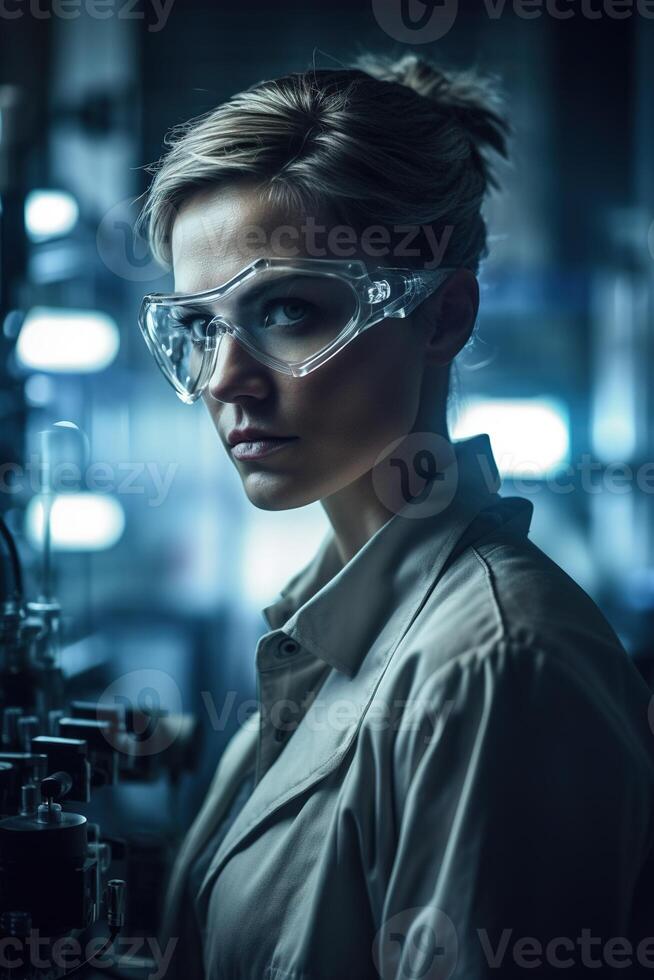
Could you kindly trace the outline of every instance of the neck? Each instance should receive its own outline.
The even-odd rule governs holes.
[[[393,517],[395,512],[387,507],[381,500],[392,500],[399,477],[397,469],[386,466],[377,468],[373,484],[373,470],[368,470],[354,481],[328,497],[322,499],[321,503],[334,532],[336,546],[341,560],[345,565],[379,529]],[[412,432],[428,432],[450,441],[445,421],[437,427],[433,424],[424,426],[417,420]],[[393,455],[402,455],[402,442],[396,448]],[[390,492],[383,492],[386,484]]]

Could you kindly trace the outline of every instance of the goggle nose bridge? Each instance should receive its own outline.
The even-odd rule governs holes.
[[[216,332],[216,336],[218,336],[226,333],[234,337],[236,332],[233,324],[226,318],[220,314],[216,314],[210,321],[207,328],[208,331],[216,325],[218,326],[218,330]]]
[[[218,349],[220,345],[220,340],[223,335],[229,335],[242,348],[259,360],[256,348],[247,338],[247,332],[235,325],[221,314],[217,314],[209,322],[207,326],[207,351],[211,351],[211,357],[203,373],[206,379],[212,378],[217,367]],[[214,324],[219,328],[209,337],[210,329]]]

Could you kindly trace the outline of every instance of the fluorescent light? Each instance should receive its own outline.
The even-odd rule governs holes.
[[[646,296],[637,292],[626,274],[597,285],[597,297],[594,304],[597,309],[597,339],[594,352],[595,364],[595,378],[592,405],[591,428],[593,448],[598,458],[606,462],[630,459],[637,455],[639,438],[639,421],[642,410],[642,390],[647,384],[638,384],[638,375],[643,366],[640,354],[640,329],[644,331],[647,320]]]
[[[24,212],[25,225],[28,236],[34,241],[42,241],[49,238],[68,234],[76,224],[79,216],[79,209],[75,198],[68,192],[57,190],[36,190],[29,193],[26,198]]]
[[[292,575],[300,570],[313,558],[329,529],[327,518],[318,503],[286,512],[265,512],[260,515],[256,510],[248,522],[243,548],[243,590],[246,598],[255,605],[262,606],[273,600]]]
[[[72,551],[92,551],[110,549],[120,540],[125,526],[124,511],[119,501],[114,497],[89,493],[67,493],[54,495],[51,514],[51,542],[53,549]],[[26,508],[25,521],[26,533],[34,547],[40,548],[43,542],[44,526],[44,497],[40,495],[32,498]]]
[[[99,311],[72,309],[54,309],[43,307],[34,307],[28,312],[17,340],[16,352],[19,360],[24,367],[51,372],[91,372],[103,370],[115,359],[119,348],[120,338],[117,325],[111,317]]]
[[[563,404],[556,399],[547,397],[536,397],[524,399],[469,398],[452,430],[453,438],[463,439],[482,432],[489,435],[494,457],[501,476],[541,478],[554,473],[569,461],[569,426],[567,410]]]

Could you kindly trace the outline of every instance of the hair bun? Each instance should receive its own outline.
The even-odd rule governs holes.
[[[483,76],[473,69],[457,70],[444,70],[428,59],[415,53],[408,53],[398,58],[376,53],[365,53],[357,59],[355,66],[378,80],[398,83],[410,89],[418,95],[429,99],[440,112],[446,114],[466,131],[479,155],[478,159],[491,185],[497,186],[490,171],[484,166],[482,152],[485,148],[491,148],[504,158],[508,157],[507,138],[511,133],[511,127],[503,113],[504,102],[499,90],[499,81],[493,76]]]
[[[425,58],[409,52],[398,59],[383,55],[370,53],[362,56],[358,61],[358,66],[374,77],[387,81],[394,81],[407,86],[420,95],[437,99],[450,95],[451,81],[444,72]]]

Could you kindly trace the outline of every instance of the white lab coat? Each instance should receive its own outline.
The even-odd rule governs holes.
[[[170,977],[259,980],[365,980],[373,978],[463,978],[597,975],[638,976],[648,948],[639,942],[654,934],[653,816],[654,812],[654,739],[648,720],[650,693],[606,619],[584,591],[527,538],[534,505],[524,498],[499,496],[499,480],[488,437],[483,434],[456,443],[457,493],[444,509],[416,520],[398,513],[342,568],[332,535],[264,613],[271,629],[261,637],[256,652],[260,711],[236,733],[224,753],[200,813],[180,849],[168,890],[162,937],[178,939]],[[256,787],[215,853],[198,895],[187,894],[187,869],[222,819],[245,768],[256,764]]]

